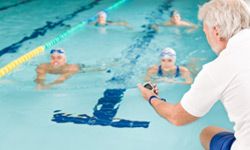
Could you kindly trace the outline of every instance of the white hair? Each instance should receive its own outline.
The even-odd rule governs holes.
[[[204,22],[208,27],[218,27],[219,29],[219,33],[220,37],[225,39],[227,40],[229,39],[242,30],[248,28],[250,28],[250,9],[246,2],[243,0],[211,0],[200,7],[199,14],[198,16],[200,20]]]
[[[250,0],[246,0],[247,3],[250,7]]]

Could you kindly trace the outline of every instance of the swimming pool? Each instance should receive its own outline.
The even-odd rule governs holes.
[[[157,115],[147,102],[145,102],[136,88],[136,84],[143,80],[147,67],[156,62],[161,48],[172,47],[177,50],[177,64],[187,64],[193,58],[200,58],[196,66],[199,70],[203,64],[215,58],[206,41],[201,28],[192,33],[187,33],[185,29],[171,28],[161,28],[158,34],[146,28],[150,23],[159,22],[168,18],[170,10],[175,9],[179,10],[183,17],[188,20],[197,23],[198,4],[202,4],[206,0],[194,0],[190,1],[180,0],[154,0],[128,0],[127,2],[110,12],[109,17],[113,20],[126,20],[133,26],[134,30],[129,30],[119,27],[109,27],[105,29],[88,26],[59,43],[54,47],[63,47],[67,53],[69,63],[92,65],[99,65],[112,64],[107,71],[95,73],[80,73],[74,76],[63,84],[50,90],[36,91],[34,80],[36,75],[35,69],[38,64],[49,60],[48,52],[26,63],[7,76],[0,80],[1,95],[0,104],[1,120],[0,129],[0,149],[8,150],[25,149],[59,149],[63,150],[84,149],[96,150],[100,149],[123,150],[131,149],[136,150],[140,149],[149,150],[155,149],[186,150],[198,150],[202,148],[199,142],[199,134],[202,128],[211,125],[232,129],[222,105],[218,103],[209,114],[196,122],[182,127],[175,127]],[[0,3],[0,9],[8,5],[12,7],[0,11],[1,24],[0,33],[4,39],[0,44],[0,63],[1,67],[16,58],[34,48],[48,41],[60,33],[68,29],[81,21],[94,15],[99,11],[112,5],[117,0],[97,0],[51,1],[47,0],[41,1],[32,0],[20,5],[12,5],[19,2],[14,0],[8,3]],[[177,103],[190,86],[159,84],[160,95],[170,100],[171,103]],[[57,76],[50,75],[47,79],[52,80]],[[61,113],[72,114],[62,116]]]

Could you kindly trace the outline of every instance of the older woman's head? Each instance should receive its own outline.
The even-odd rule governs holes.
[[[205,4],[200,8],[199,15],[199,19],[204,22],[203,23],[203,29],[206,35],[208,42],[212,48],[216,53],[220,53],[222,50],[226,48],[227,43],[229,39],[242,30],[248,28],[250,28],[250,9],[249,7],[244,0],[211,0]]]

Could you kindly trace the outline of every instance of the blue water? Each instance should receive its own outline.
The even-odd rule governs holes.
[[[0,111],[1,115],[0,134],[0,149],[10,150],[31,149],[59,149],[63,150],[76,149],[96,149],[125,150],[129,149],[136,150],[141,149],[150,150],[154,149],[193,150],[202,149],[199,140],[199,134],[203,127],[213,125],[233,129],[220,102],[203,118],[191,124],[181,127],[175,127],[157,115],[148,103],[144,101],[136,87],[137,83],[142,82],[147,68],[153,64],[158,63],[158,56],[161,48],[168,47],[174,48],[177,53],[177,64],[187,65],[194,60],[196,71],[200,70],[202,65],[216,58],[207,43],[201,27],[192,33],[187,33],[185,29],[179,28],[160,28],[159,34],[146,27],[152,23],[157,23],[167,19],[169,14],[170,10],[177,9],[185,20],[200,24],[197,18],[198,5],[204,4],[205,0],[192,0],[188,1],[182,0],[154,0],[128,0],[125,4],[110,12],[109,19],[119,21],[125,20],[133,27],[133,31],[122,27],[109,27],[105,29],[88,26],[59,43],[54,47],[63,47],[66,51],[69,63],[83,64],[97,66],[109,66],[106,71],[89,73],[79,73],[60,85],[49,90],[41,91],[36,90],[34,80],[36,76],[35,68],[38,64],[49,61],[49,56],[48,52],[34,59],[18,68],[12,73],[0,80]],[[12,1],[0,3],[0,14],[0,32],[3,38],[0,44],[0,67],[36,47],[52,39],[57,35],[82,21],[94,15],[99,11],[108,7],[118,1],[114,0],[83,0],[65,1],[60,0],[51,1],[47,0],[41,1],[30,0],[24,3],[12,0]],[[172,103],[177,103],[190,87],[182,85],[159,84],[160,96],[166,98]],[[57,76],[47,75],[49,82]]]

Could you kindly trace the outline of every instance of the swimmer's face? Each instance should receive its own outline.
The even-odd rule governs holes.
[[[181,21],[181,17],[180,14],[174,14],[171,18],[171,20],[175,23],[177,23]]]
[[[168,68],[175,66],[175,59],[173,58],[162,58],[161,61],[161,66]]]
[[[52,53],[51,58],[50,64],[55,67],[59,67],[65,65],[66,63],[66,59],[63,55],[57,54],[53,54]]]
[[[101,23],[106,23],[106,17],[103,15],[99,15],[98,18],[98,22]]]

